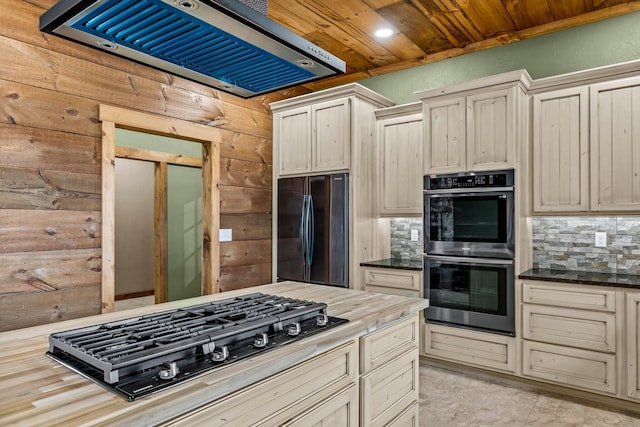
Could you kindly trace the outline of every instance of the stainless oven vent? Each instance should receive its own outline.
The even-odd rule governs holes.
[[[247,98],[345,72],[346,67],[343,61],[271,20],[261,12],[267,5],[253,0],[250,7],[237,0],[61,0],[40,17],[40,30],[70,39],[107,52],[134,60],[242,97]]]

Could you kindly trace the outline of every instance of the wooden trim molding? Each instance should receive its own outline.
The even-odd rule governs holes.
[[[167,163],[161,162],[155,162],[154,167],[154,232],[155,236],[154,241],[154,303],[163,303],[168,301],[168,263],[167,216]]]
[[[102,123],[102,309],[103,313],[114,311],[115,277],[114,261],[115,257],[115,170],[116,147],[115,142],[115,128],[122,128],[192,141],[201,143],[203,147],[202,169],[203,177],[203,242],[202,295],[219,293],[220,255],[219,238],[220,214],[220,193],[219,189],[221,132],[212,127],[174,118],[100,104],[99,117]]]
[[[187,156],[183,156],[179,154],[175,154],[148,150],[119,146],[115,146],[115,157],[136,160],[156,162],[192,167],[202,167],[202,159],[198,157]]]
[[[115,256],[115,149],[115,123],[110,121],[102,121],[102,200],[101,204],[102,216],[102,228],[101,247],[102,251],[101,284],[101,308],[103,313],[114,311],[115,281],[115,270],[114,266]]]

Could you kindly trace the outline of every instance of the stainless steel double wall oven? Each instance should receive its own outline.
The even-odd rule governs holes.
[[[514,170],[497,171],[465,173],[424,177],[424,296],[429,299],[430,307],[424,311],[426,322],[444,323],[514,336],[515,329],[514,276],[514,253],[515,246],[514,223]]]

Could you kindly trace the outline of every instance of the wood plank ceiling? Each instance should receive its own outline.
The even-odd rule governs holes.
[[[306,85],[313,91],[460,55],[640,10],[640,0],[376,0],[269,0],[269,17],[344,60],[347,64],[347,74]],[[381,27],[391,27],[395,32],[394,36],[384,39],[376,38],[373,33]]]

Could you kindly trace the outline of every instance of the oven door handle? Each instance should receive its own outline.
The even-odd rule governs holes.
[[[465,196],[477,194],[481,194],[494,193],[496,194],[513,193],[514,189],[513,185],[508,187],[499,187],[477,188],[472,189],[464,188],[444,189],[436,190],[432,190],[424,189],[423,192],[425,195],[432,196],[438,196],[440,197],[453,195],[458,196]]]
[[[469,257],[451,256],[429,255],[424,254],[424,260],[456,263],[465,264],[488,265],[513,265],[515,260],[511,259],[489,258],[477,258]]]

